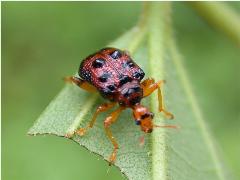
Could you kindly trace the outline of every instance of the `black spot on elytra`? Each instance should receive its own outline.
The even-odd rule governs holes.
[[[110,91],[114,91],[116,88],[116,86],[114,85],[108,85],[107,87]]]
[[[108,79],[111,75],[108,73],[104,73],[98,78],[100,82],[107,82]]]
[[[122,63],[122,67],[125,68],[130,67],[130,68],[135,66],[135,65],[130,59],[129,61]]]
[[[134,89],[131,88],[127,90],[123,95],[124,97],[128,97],[133,93],[135,92]]]
[[[110,55],[113,59],[117,59],[121,57],[122,56],[122,52],[121,54],[120,50],[117,50],[113,51]]]
[[[103,67],[104,63],[105,65],[105,60],[101,58],[97,59],[92,62],[92,67],[95,68],[99,68]]]
[[[111,92],[108,88],[104,88],[102,91],[103,94],[106,95],[110,95],[111,93]]]
[[[80,69],[79,76],[83,79],[89,82],[91,82],[91,75],[89,71],[86,71],[82,69]]]
[[[141,90],[142,89],[138,86],[132,88],[130,88],[125,92],[124,92],[123,96],[125,97],[129,97],[131,94],[140,92]]]
[[[139,70],[133,73],[133,77],[137,79],[142,80],[145,75],[145,74],[142,69],[137,69]]]
[[[107,88],[102,88],[104,89],[99,90],[101,95],[103,95],[101,96],[110,100],[110,101],[114,101],[114,99],[112,95],[113,95],[113,92]]]
[[[136,86],[132,88],[134,91],[135,92],[140,92],[141,90],[140,86]]]
[[[120,75],[119,78],[120,82],[120,86],[123,86],[121,85],[128,83],[126,82],[131,82],[132,80],[132,78],[126,75]]]

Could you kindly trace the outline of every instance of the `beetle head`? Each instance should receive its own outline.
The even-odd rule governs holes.
[[[145,107],[139,104],[136,104],[133,108],[133,115],[135,119],[136,124],[139,125],[140,125],[142,131],[146,133],[151,133],[153,129],[153,125],[152,120],[154,116],[155,115],[151,112]]]

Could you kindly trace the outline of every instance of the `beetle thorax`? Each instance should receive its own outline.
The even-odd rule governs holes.
[[[140,103],[141,100],[143,96],[143,91],[140,85],[139,81],[134,80],[132,81],[127,83],[123,85],[119,89],[118,93],[117,100],[119,103],[121,105],[129,107],[134,106],[136,104]]]

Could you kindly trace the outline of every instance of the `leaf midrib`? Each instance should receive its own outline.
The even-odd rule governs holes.
[[[164,49],[166,44],[174,56],[172,60],[176,67],[177,71],[179,75],[179,78],[182,83],[187,96],[197,120],[199,126],[203,135],[204,140],[207,145],[216,168],[215,170],[220,180],[225,180],[224,175],[220,165],[221,165],[221,161],[217,155],[217,151],[213,143],[213,139],[210,134],[207,130],[208,128],[204,120],[196,99],[193,93],[191,86],[189,82],[185,71],[181,62],[181,58],[174,43],[172,31],[169,20],[171,6],[170,3],[163,3],[159,4],[155,3],[155,6],[152,6],[152,10],[149,16],[149,45],[150,53],[149,51],[150,72],[151,76],[156,77],[164,78],[163,72],[164,70]],[[156,133],[152,132],[152,179],[168,179],[168,162],[166,158],[167,154],[166,137],[167,135],[165,130],[161,130]],[[151,97],[151,109],[157,111],[157,104],[153,102],[156,101],[155,97]],[[161,143],[160,148],[156,142],[161,136]],[[197,170],[197,169],[190,164],[188,165]],[[158,63],[154,65],[154,61],[158,61]],[[164,43],[165,40],[168,43]],[[159,171],[162,169],[164,171]],[[155,70],[158,69],[158,71]]]
[[[149,68],[151,77],[153,77],[156,81],[165,79],[164,74],[164,62],[165,48],[164,43],[166,39],[165,34],[167,23],[166,17],[171,16],[169,14],[171,6],[169,2],[164,3],[154,3],[151,7],[151,12],[149,16],[149,37],[148,41],[149,49],[149,62],[150,66]],[[152,147],[152,171],[151,175],[153,180],[157,180],[162,179],[162,180],[167,179],[168,175],[168,170],[167,154],[166,135],[166,131],[163,129],[155,129],[151,135]],[[151,110],[158,113],[154,120],[154,124],[159,124],[159,121],[163,121],[162,116],[158,111],[158,104],[156,98],[156,94],[151,96]]]

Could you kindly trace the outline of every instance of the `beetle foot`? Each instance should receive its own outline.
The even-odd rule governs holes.
[[[80,136],[86,135],[85,134],[87,130],[86,128],[81,128],[75,131],[77,132],[74,132]]]
[[[117,152],[117,147],[116,150],[115,148],[109,158],[109,166],[112,166],[110,165],[114,164],[115,160],[116,162]]]
[[[116,159],[116,153],[112,153],[109,159],[109,165],[110,167],[113,163],[114,165],[114,163]]]
[[[160,109],[159,111],[164,113],[165,116],[169,119],[174,119],[174,115],[173,114],[169,112],[164,109]]]
[[[75,132],[71,132],[66,134],[63,136],[67,138],[72,138],[74,136]]]

